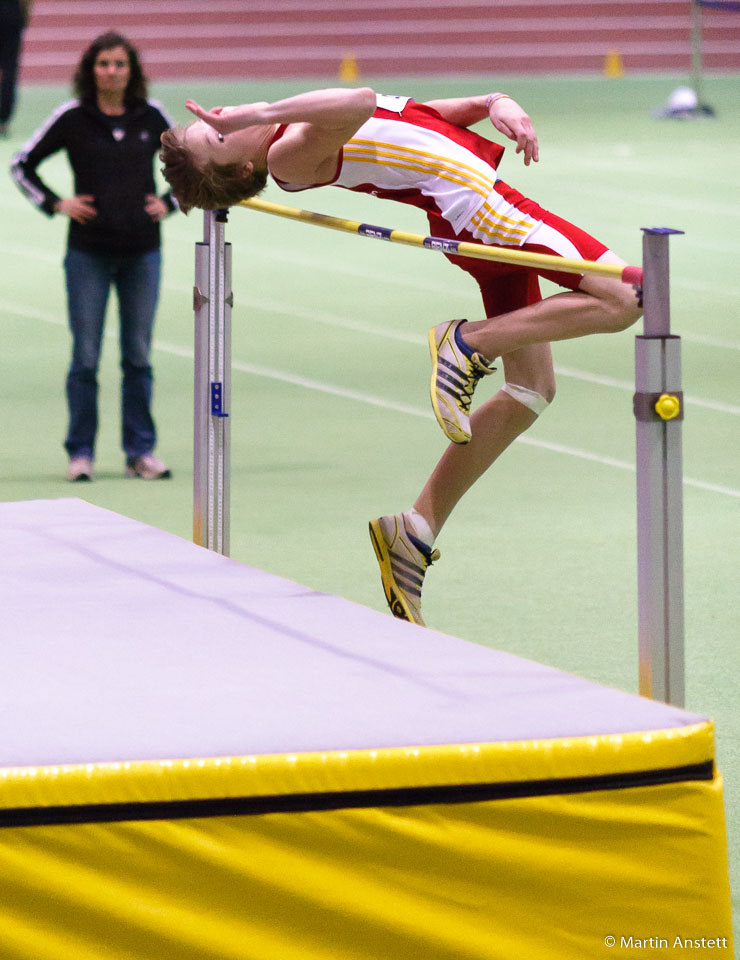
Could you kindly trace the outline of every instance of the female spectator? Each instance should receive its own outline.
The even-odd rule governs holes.
[[[32,203],[50,217],[59,212],[70,220],[64,265],[69,319],[73,342],[72,357],[66,383],[69,423],[65,446],[69,458],[67,480],[92,480],[97,421],[97,379],[106,307],[111,285],[116,287],[119,306],[122,379],[122,444],[126,459],[126,476],[154,479],[170,477],[170,470],[152,453],[157,439],[151,409],[153,375],[150,360],[151,338],[160,282],[160,220],[177,207],[169,193],[156,196],[153,166],[162,133],[172,125],[161,106],[147,98],[147,84],[136,49],[121,34],[110,32],[98,37],[83,53],[72,82],[77,99],[61,104],[16,155],[11,168],[14,180]],[[60,197],[36,173],[43,160],[65,149],[74,177],[74,196]]]

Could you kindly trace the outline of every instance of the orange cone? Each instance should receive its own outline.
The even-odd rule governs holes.
[[[351,83],[356,82],[359,78],[359,70],[354,53],[344,54],[344,56],[340,63],[338,76],[340,81],[346,83]]]
[[[605,59],[603,71],[605,76],[613,78],[622,77],[625,73],[621,55],[618,50],[612,49],[607,52]]]

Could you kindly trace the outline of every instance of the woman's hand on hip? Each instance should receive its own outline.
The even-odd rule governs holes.
[[[94,196],[90,195],[78,195],[59,200],[55,205],[55,210],[67,216],[81,224],[85,224],[97,216],[97,211],[94,205]]]
[[[145,210],[152,220],[156,222],[160,221],[169,214],[169,209],[166,204],[162,199],[155,195],[150,194],[145,196]]]

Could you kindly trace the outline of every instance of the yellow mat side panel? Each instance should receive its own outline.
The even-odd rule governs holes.
[[[474,783],[497,783],[606,775],[685,766],[714,760],[714,731],[711,721],[698,724],[655,731],[545,740],[253,756],[7,768],[0,769],[0,809],[103,803],[151,802],[187,799],[380,789]]]
[[[586,960],[645,957],[649,940],[670,942],[672,957],[689,955],[673,948],[678,938],[692,941],[690,956],[732,957],[731,928],[721,778],[693,781],[638,788],[471,803],[155,821],[4,828],[0,833],[0,954],[4,960],[378,960]]]

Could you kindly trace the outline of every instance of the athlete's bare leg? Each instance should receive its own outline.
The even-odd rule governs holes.
[[[618,280],[585,275],[577,292],[565,292],[502,316],[467,323],[461,332],[469,345],[490,361],[502,357],[506,381],[534,390],[550,402],[556,389],[549,341],[624,330],[639,319],[641,312],[635,291]],[[507,393],[500,391],[471,415],[472,440],[466,445],[450,443],[414,505],[437,535],[459,500],[516,438],[533,424],[537,417],[534,412]],[[621,259],[609,251],[599,257],[600,262],[623,264]]]
[[[535,413],[505,392],[500,391],[471,415],[472,439],[467,445],[450,443],[413,507],[425,518],[436,536],[462,496],[520,434],[529,428],[537,418]],[[505,380],[534,390],[549,401],[554,397],[555,385],[550,344],[537,344],[516,351],[503,357]]]
[[[597,333],[619,332],[632,325],[642,315],[635,290],[619,280],[588,275],[582,279],[578,291],[560,293],[505,315],[467,323],[461,331],[466,342],[490,362],[497,358],[529,345],[579,337]],[[607,250],[597,262],[624,264],[615,254]]]

